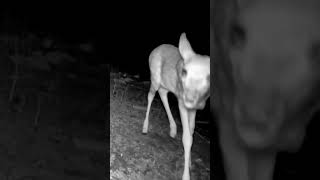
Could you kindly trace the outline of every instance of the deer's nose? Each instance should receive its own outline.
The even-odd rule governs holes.
[[[238,118],[240,123],[243,124],[241,125],[250,129],[254,129],[261,132],[265,131],[267,127],[266,126],[268,122],[268,115],[265,110],[260,106],[256,104],[251,104],[245,103],[247,104],[237,104],[235,110],[235,114],[236,118]]]
[[[185,97],[185,101],[191,103],[195,102],[198,97],[198,95],[196,91],[192,91],[190,90],[186,92]]]

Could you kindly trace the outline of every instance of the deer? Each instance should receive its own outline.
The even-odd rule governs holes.
[[[214,58],[211,82],[215,84],[211,94],[215,100],[210,107],[218,117],[217,121],[220,148],[222,153],[225,175],[228,180],[270,180],[274,178],[274,170],[277,152],[296,152],[300,149],[305,138],[306,128],[313,114],[319,109],[320,75],[319,68],[320,54],[320,2],[315,0],[298,1],[294,0],[216,0],[211,4],[210,13],[210,56]]]
[[[170,123],[170,137],[175,138],[177,131],[177,126],[171,112],[168,101],[168,91],[174,94],[178,100],[178,106],[181,119],[183,132],[182,137],[184,152],[184,168],[182,178],[182,180],[190,180],[191,154],[190,156],[193,140],[193,136],[195,125],[195,119],[197,110],[203,110],[210,95],[210,57],[205,55],[196,54],[193,50],[186,36],[186,33],[182,33],[180,36],[178,48],[173,45],[167,44],[163,44],[154,49],[149,56],[149,65],[151,78],[151,84],[147,99],[148,101],[146,115],[144,120],[142,133],[147,135],[148,129],[150,108],[156,92],[158,92],[161,100],[163,104]]]

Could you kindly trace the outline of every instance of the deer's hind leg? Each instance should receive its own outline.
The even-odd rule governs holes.
[[[160,83],[152,81],[151,80],[151,84],[150,89],[148,93],[148,98],[147,109],[144,122],[143,124],[143,128],[142,133],[145,134],[148,132],[149,122],[149,117],[151,105],[153,101],[155,94],[158,90],[160,86]]]
[[[176,124],[172,115],[172,113],[170,109],[167,96],[168,92],[168,90],[162,88],[161,87],[158,91],[161,99],[165,108],[169,121],[170,125],[170,135],[173,139],[176,136],[177,132],[177,128]]]

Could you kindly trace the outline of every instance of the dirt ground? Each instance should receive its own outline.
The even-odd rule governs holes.
[[[63,98],[58,102],[47,100],[42,102],[38,130],[34,130],[34,120],[37,106],[35,96],[29,94],[26,103],[22,108],[22,112],[15,112],[9,111],[7,102],[8,94],[2,92],[0,114],[1,118],[0,125],[0,180],[36,180],[40,179],[53,180],[81,180],[104,179],[105,175],[105,154],[106,150],[105,141],[105,130],[104,123],[102,115],[94,112],[93,108],[96,104],[98,96],[82,96]]]
[[[121,180],[125,179],[136,180],[172,180],[181,179],[184,162],[182,139],[181,140],[182,131],[179,118],[173,113],[178,126],[178,134],[174,139],[169,136],[169,123],[163,107],[159,109],[159,103],[153,102],[150,115],[149,132],[145,135],[142,134],[142,129],[143,121],[145,117],[147,93],[144,91],[127,88],[126,93],[122,92],[118,89],[112,95],[113,87],[113,79],[111,79],[110,92],[111,92],[110,99],[110,180]],[[210,179],[210,142],[202,138],[195,132],[192,150],[192,157],[191,178],[194,180],[205,180]]]

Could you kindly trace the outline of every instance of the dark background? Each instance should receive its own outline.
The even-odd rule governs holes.
[[[144,1],[140,2],[124,1],[111,2],[105,1],[108,3],[79,3],[75,4],[69,3],[60,3],[24,4],[8,6],[0,8],[2,23],[0,31],[8,31],[12,32],[24,30],[35,32],[39,34],[49,34],[59,39],[73,43],[92,41],[96,43],[97,53],[101,58],[99,63],[109,63],[118,66],[125,71],[135,73],[140,73],[144,76],[148,67],[148,59],[149,55],[154,48],[164,43],[172,44],[177,46],[181,32],[185,32],[195,52],[209,55],[209,1],[204,1],[199,3],[184,1]],[[6,18],[10,15],[10,19]]]
[[[153,49],[162,44],[167,43],[178,46],[179,38],[181,33],[185,32],[195,52],[209,55],[209,49],[210,45],[209,38],[209,13],[208,9],[209,5],[209,1],[204,1],[200,3],[191,3],[187,1],[152,1],[145,3],[149,1],[144,1],[139,3],[127,3],[117,10],[115,12],[119,12],[111,16],[112,27],[112,31],[115,30],[114,34],[109,34],[115,36],[112,40],[114,48],[112,51],[112,58],[111,63],[119,64],[124,67],[129,67],[125,69],[133,72],[137,71],[148,75],[148,59],[149,55]],[[134,66],[136,70],[132,69]]]

